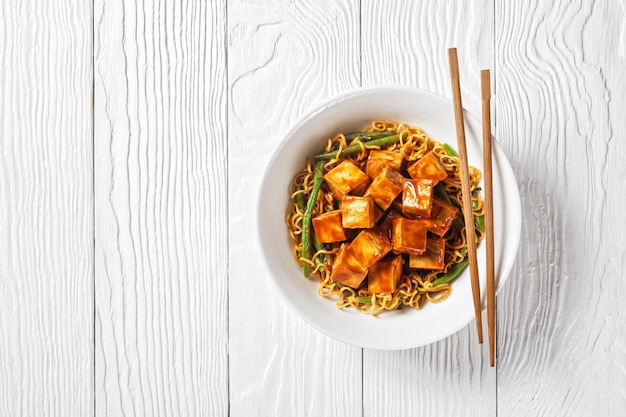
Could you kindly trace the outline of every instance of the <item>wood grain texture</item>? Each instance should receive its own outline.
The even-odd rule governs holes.
[[[499,298],[499,334],[498,405],[499,415],[514,416],[623,416],[626,412],[626,308],[622,300],[626,292],[626,242],[623,235],[626,228],[623,211],[624,167],[626,119],[622,116],[626,106],[624,74],[626,67],[626,44],[625,3],[609,1],[558,1],[554,3],[513,1],[496,7],[497,68],[496,79],[496,136],[512,158],[521,189],[525,224],[516,271]]]
[[[226,144],[226,98],[225,1],[204,2],[97,0],[94,12],[95,38],[95,99],[96,301],[96,416],[200,415],[223,416],[228,415],[228,398]]]
[[[53,4],[33,1],[0,2],[0,416],[93,416],[93,258],[92,129],[92,54],[91,5],[86,2],[63,0]]]
[[[254,237],[253,208],[261,172],[276,141],[296,119],[322,100],[359,84],[359,10],[357,1],[328,2],[318,0],[314,1],[249,2],[233,1],[228,3],[229,121],[229,209],[230,332],[230,411],[233,416],[361,416],[361,350],[330,339],[310,327],[289,310],[270,285]]]
[[[363,85],[390,84],[408,85],[427,89],[451,98],[450,73],[447,58],[447,48],[455,46],[458,50],[464,108],[480,116],[480,69],[493,67],[493,4],[486,1],[460,3],[451,1],[382,2],[364,0],[362,14]],[[363,384],[364,416],[392,415],[397,416],[432,415],[459,416],[496,416],[496,371],[489,367],[488,349],[478,345],[474,321],[468,326],[456,334],[437,343],[417,349],[394,352],[364,350]],[[451,112],[450,123],[454,124],[454,116]],[[455,144],[455,137],[449,140]]]

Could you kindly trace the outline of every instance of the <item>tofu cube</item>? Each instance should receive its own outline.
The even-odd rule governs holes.
[[[434,270],[441,270],[444,268],[445,248],[445,239],[441,238],[427,238],[426,251],[420,255],[409,255],[409,266],[412,268]]]
[[[399,172],[388,166],[385,166],[378,176],[372,182],[367,189],[364,195],[374,199],[375,203],[384,210],[387,210],[394,200],[402,191],[403,184],[406,180]]]
[[[391,231],[392,223],[393,219],[403,217],[400,213],[393,209],[388,211],[386,216],[378,228],[381,233],[389,239],[391,239]]]
[[[430,217],[433,198],[433,182],[429,179],[415,179],[413,180],[406,180],[403,187],[402,204],[402,211],[405,215],[425,217]]]
[[[426,226],[429,231],[439,236],[444,236],[448,231],[459,212],[459,209],[436,197],[433,200],[430,218],[420,219]]]
[[[404,218],[397,218],[392,220],[392,238],[391,240],[393,248],[396,252],[417,255],[422,254],[426,250],[427,232],[426,224],[419,220],[411,220]]]
[[[324,179],[335,199],[340,200],[344,196],[350,194],[360,195],[366,190],[369,183],[369,177],[352,162],[345,160],[324,175]]]
[[[408,167],[408,172],[411,177],[415,179],[431,179],[433,182],[433,186],[448,176],[446,169],[441,163],[438,157],[431,151],[426,154],[420,159]]]
[[[402,194],[400,194],[392,203],[391,208],[395,210],[399,213],[402,213]]]
[[[342,244],[342,245],[337,253],[332,266],[331,275],[331,279],[352,288],[358,288],[366,277],[367,273],[367,268],[363,267],[350,251],[347,244]]]
[[[375,222],[377,223],[382,219],[386,212],[376,205],[375,206]]]
[[[370,267],[368,275],[368,291],[376,293],[391,293],[395,292],[401,283],[403,258],[400,254],[391,260],[378,262]]]
[[[366,268],[368,268],[385,256],[392,248],[388,238],[383,235],[380,231],[371,229],[372,230],[362,230],[357,236],[349,245],[349,249],[356,259]]]
[[[369,154],[366,169],[367,175],[372,179],[376,178],[381,173],[385,166],[388,166],[397,171],[400,171],[403,160],[402,154],[396,152],[383,150],[371,150]]]
[[[320,243],[330,243],[343,241],[348,238],[346,231],[342,225],[342,214],[341,210],[335,210],[321,214],[312,219],[312,223],[317,239]]]
[[[376,207],[374,203],[374,200],[368,197],[348,196],[344,196],[341,200],[342,226],[348,229],[365,229],[373,227],[376,221]]]

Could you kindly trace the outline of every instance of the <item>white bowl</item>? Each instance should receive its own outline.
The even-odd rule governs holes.
[[[269,278],[286,303],[302,318],[312,326],[327,335],[344,342],[361,347],[388,350],[412,348],[428,344],[449,336],[468,324],[474,317],[469,268],[453,282],[450,298],[438,304],[427,303],[419,310],[405,308],[373,317],[351,309],[336,309],[334,299],[321,297],[317,291],[319,283],[316,277],[305,278],[292,256],[292,244],[285,225],[285,217],[289,204],[289,192],[292,178],[304,165],[305,159],[322,151],[326,139],[340,132],[358,131],[376,119],[393,120],[419,126],[433,139],[457,147],[453,106],[450,100],[428,91],[405,87],[376,87],[359,89],[342,94],[325,103],[298,121],[277,144],[265,169],[257,201],[257,226],[259,243],[270,274]],[[493,163],[495,248],[495,266],[498,289],[503,285],[515,260],[521,232],[521,205],[518,187],[510,165],[502,150],[494,142]],[[469,162],[482,170],[481,122],[465,110],[466,137]],[[485,281],[485,245],[482,241],[478,250],[480,281],[484,307]]]

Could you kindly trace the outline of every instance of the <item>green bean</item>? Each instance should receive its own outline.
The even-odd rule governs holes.
[[[446,152],[449,156],[458,157],[458,153],[450,145],[446,143],[445,142],[442,146],[442,147]]]
[[[482,232],[484,232],[485,228],[484,216],[475,216],[475,227]]]
[[[347,297],[348,296],[355,294],[355,290],[352,288],[345,285],[338,281],[334,281],[335,284],[339,287],[341,294]],[[364,298],[368,298],[369,299],[368,297],[364,297]]]
[[[474,216],[475,224],[475,226],[478,230],[483,231],[485,230],[484,216]],[[479,197],[479,192],[481,189],[479,186],[472,191],[473,200],[472,198],[472,206],[473,210],[477,209],[479,205],[479,202],[473,199]]]
[[[454,266],[451,270],[432,281],[432,285],[435,287],[439,285],[444,284],[449,282],[458,276],[469,263],[467,256],[464,260]]]
[[[318,241],[317,237],[314,231],[313,230],[312,237],[313,244],[317,253],[318,251],[322,250],[326,250],[326,246]],[[325,254],[322,253],[315,257],[314,261],[316,265],[320,265],[321,264],[326,265],[327,263],[327,258]],[[324,271],[325,269],[324,267],[320,267],[320,270]]]
[[[352,133],[345,135],[346,140],[351,140],[357,138],[362,138],[373,139],[385,137],[390,136],[394,134],[394,132],[390,130],[384,130],[386,131],[364,132],[358,132]]]
[[[295,201],[298,208],[302,211],[304,211],[305,208],[304,195],[303,193],[297,193],[295,197]],[[296,191],[301,191],[302,189],[299,185],[296,189]]]
[[[458,208],[460,208],[457,202],[452,200],[451,199],[448,193],[443,185],[444,184],[440,182],[434,187],[434,191],[436,195],[444,200],[449,204]]]
[[[306,210],[305,209],[304,194],[300,192],[296,194],[295,199],[296,204],[298,208],[302,211]],[[304,269],[306,274],[306,269],[310,268],[309,264],[303,263],[303,268]],[[303,258],[304,254],[301,246],[301,248],[299,256]],[[297,186],[295,191],[300,191],[303,189],[301,186]]]
[[[479,203],[478,201],[479,197],[479,193],[481,189],[479,186],[472,191],[472,206],[473,210],[476,210],[478,207]]]
[[[315,167],[314,176],[314,181],[311,193],[307,202],[302,221],[301,252],[301,256],[306,259],[310,259],[311,255],[311,243],[310,234],[312,215],[317,198],[318,193],[322,185],[323,180],[324,164],[323,162],[317,162]],[[303,262],[303,268],[304,276],[307,277],[310,275],[310,266],[307,262]]]
[[[315,158],[317,160],[329,160],[337,157],[361,152],[361,146],[357,144],[358,145],[353,145],[343,148],[340,155],[338,155],[339,151],[333,151],[320,154],[316,155]],[[365,143],[365,145],[369,147],[378,146],[382,146],[392,144],[398,142],[400,139],[400,135],[396,135],[388,136],[372,140]]]
[[[340,291],[341,294],[347,297],[353,294],[353,289],[343,284],[338,281],[334,281],[337,286],[339,287]],[[344,290],[347,291],[347,294],[343,292]]]
[[[372,140],[390,136],[395,132],[387,130],[388,131],[372,132],[358,132],[345,135],[346,141],[351,141],[355,139],[360,140],[363,144],[367,144]],[[339,142],[334,142],[331,148],[331,151],[336,151],[339,147]]]
[[[372,304],[371,298],[370,297],[358,296],[357,295],[356,299],[359,303],[364,304]]]
[[[445,189],[442,182],[440,182],[435,185],[434,190],[435,194],[440,198],[447,202],[448,204],[453,205],[453,204],[449,196],[449,195]]]
[[[462,215],[457,215],[454,220],[453,223],[454,228],[460,231],[465,225]]]

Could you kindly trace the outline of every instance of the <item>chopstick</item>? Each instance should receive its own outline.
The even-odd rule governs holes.
[[[480,286],[478,274],[478,266],[476,250],[476,240],[474,226],[474,219],[472,205],[472,196],[470,188],[470,183],[465,134],[458,62],[457,52],[456,48],[449,48],[448,52],[454,107],[459,157],[460,161],[463,206],[463,210],[467,243],[471,282],[475,316],[479,343],[483,344],[482,323],[482,309],[480,293]]]
[[[491,97],[490,78],[490,70],[481,70],[482,109],[483,154],[484,174],[485,227],[486,248],[487,254],[486,260],[487,284],[487,307],[488,329],[490,361],[490,366],[493,367],[495,363],[495,328],[496,322],[495,277],[494,263],[493,206],[492,169],[491,123],[490,116],[490,101]]]

